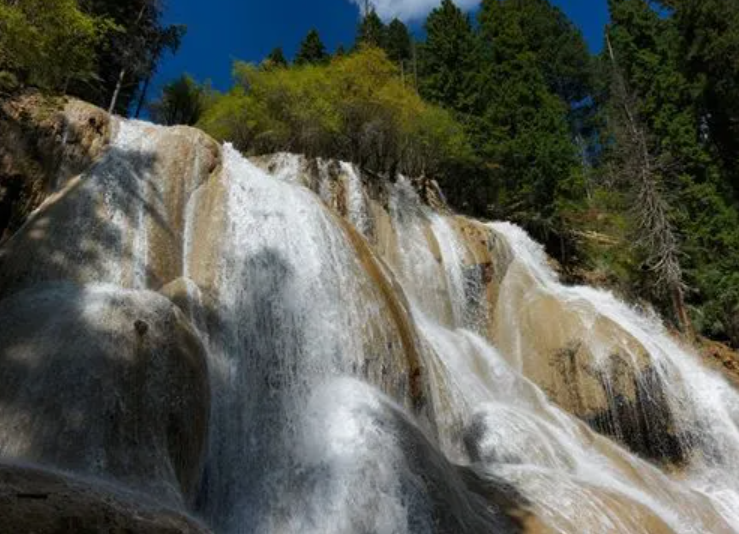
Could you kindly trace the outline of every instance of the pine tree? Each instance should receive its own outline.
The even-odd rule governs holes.
[[[691,290],[685,294],[689,304],[698,311],[697,329],[711,335],[727,336],[739,343],[735,317],[739,299],[739,281],[735,275],[739,267],[739,234],[736,230],[739,220],[739,213],[722,191],[719,168],[711,154],[712,142],[703,130],[705,121],[701,108],[701,80],[691,80],[684,70],[685,50],[675,17],[660,16],[645,0],[610,0],[611,24],[608,29],[609,47],[618,64],[618,73],[630,93],[631,122],[639,124],[644,137],[642,153],[651,154],[651,172],[656,190],[664,200],[666,219],[674,229],[682,255],[681,267],[685,283]],[[651,285],[658,290],[655,297],[659,303],[659,289],[666,277],[661,272],[668,262],[659,255],[660,245],[643,237],[649,225],[643,225],[643,217],[637,217],[642,237],[638,242],[645,254]],[[615,167],[634,161],[635,153],[615,134]],[[611,91],[611,98],[606,109],[612,126],[624,121],[618,117],[618,95]],[[672,306],[677,323],[687,324],[679,299],[674,298],[664,306]]]
[[[185,26],[164,24],[164,6],[162,0],[133,0],[122,2],[118,0],[79,0],[80,5],[85,12],[112,20],[119,29],[111,34],[108,39],[98,45],[97,54],[99,58],[98,67],[94,81],[70,85],[70,93],[105,108],[113,107],[116,113],[125,115],[138,96],[141,105],[149,81],[155,73],[158,65],[165,53],[177,51],[186,31]]]
[[[317,30],[316,29],[312,29],[301,43],[299,50],[295,58],[295,65],[318,64],[326,62],[329,58],[329,56]]]
[[[372,46],[385,49],[387,37],[387,29],[379,17],[374,9],[370,9],[368,13],[363,17],[358,29],[355,48],[359,48],[362,46]]]
[[[206,91],[188,75],[184,75],[179,78],[165,85],[160,99],[150,105],[150,111],[153,119],[160,124],[169,125],[196,125],[204,110],[205,98]]]
[[[567,122],[568,104],[551,88],[539,50],[532,46],[527,26],[531,21],[525,18],[527,2],[485,0],[480,13],[481,58],[485,66],[481,71],[480,94],[487,106],[480,132],[488,157],[497,167],[494,174],[501,188],[501,205],[508,214],[522,221],[538,221],[543,228],[556,226],[558,197],[576,192],[579,169],[575,148]]]
[[[611,89],[611,106],[610,111],[611,129],[615,146],[612,152],[612,159],[616,166],[616,172],[627,186],[632,200],[632,214],[636,222],[635,242],[645,251],[645,265],[651,274],[649,284],[656,298],[667,298],[671,303],[673,317],[684,333],[692,334],[692,328],[685,302],[686,285],[680,259],[682,243],[677,234],[674,212],[671,208],[665,188],[665,172],[671,163],[671,156],[663,154],[639,111],[640,101],[628,86],[609,35],[607,34],[607,54],[610,65]]]
[[[264,62],[265,67],[270,68],[284,68],[288,67],[288,63],[283,51],[282,47],[278,47],[273,49],[267,57]]]
[[[734,0],[666,0],[666,4],[674,10],[674,19],[680,35],[680,58],[684,73],[699,89],[699,113],[710,134],[710,139],[721,162],[725,178],[734,188],[735,194],[739,199],[739,96],[739,17],[739,3]]]
[[[396,18],[392,20],[387,29],[387,37],[385,49],[390,60],[401,64],[412,59],[412,44],[410,34],[406,25]]]
[[[425,26],[427,38],[421,50],[420,71],[420,92],[424,98],[460,112],[471,111],[476,92],[473,84],[476,68],[477,50],[475,36],[469,18],[450,0],[443,0],[440,6],[432,11],[428,17]]]

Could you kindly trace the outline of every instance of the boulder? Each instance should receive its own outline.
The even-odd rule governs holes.
[[[29,462],[82,474],[107,478],[149,494],[176,506],[192,500],[200,477],[208,426],[210,394],[205,352],[200,340],[181,311],[166,298],[153,292],[124,290],[111,286],[77,286],[65,283],[39,286],[0,301],[0,459]]]
[[[95,533],[118,534],[207,534],[212,532],[198,521],[178,511],[131,492],[125,492],[94,480],[79,479],[63,474],[27,466],[11,465],[0,465],[0,531],[17,533],[26,532],[37,534],[91,534]]]
[[[0,247],[0,299],[40,282],[66,280],[81,284],[108,283],[136,289],[156,289],[182,275],[184,264],[183,256],[189,251],[191,233],[188,226],[188,205],[191,195],[217,173],[220,162],[220,148],[214,140],[196,129],[184,127],[163,128],[140,122],[111,119],[102,111],[92,108],[102,114],[98,120],[109,121],[110,141],[94,161],[90,157],[85,168],[80,157],[73,176],[68,170],[51,180],[59,183],[43,196],[44,201]],[[65,143],[77,142],[84,146],[91,143],[86,132],[70,126]],[[83,116],[89,105],[71,100],[62,117]],[[35,149],[39,158],[47,158],[48,146]],[[25,184],[28,172],[20,170],[18,176]]]
[[[31,212],[68,179],[83,172],[102,152],[109,142],[111,129],[110,118],[105,112],[89,104],[80,101],[45,97],[37,93],[29,93],[4,101],[0,106],[0,241],[9,236],[23,224]]]

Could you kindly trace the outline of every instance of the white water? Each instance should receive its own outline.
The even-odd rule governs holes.
[[[736,511],[739,507],[739,427],[739,397],[734,389],[718,374],[705,368],[690,350],[680,345],[664,328],[657,318],[643,315],[618,300],[610,293],[587,287],[567,287],[558,283],[556,276],[547,263],[543,248],[534,242],[519,228],[508,223],[497,223],[492,225],[493,230],[505,236],[514,252],[515,262],[531,273],[537,283],[529,288],[529,299],[536,293],[553,296],[578,312],[585,324],[594,313],[609,318],[641,343],[647,350],[664,388],[671,413],[677,426],[676,432],[684,440],[681,444],[689,453],[689,462],[684,469],[687,476],[683,483],[710,496],[713,502],[733,528],[739,528]],[[506,318],[505,328],[516,329],[516,316]],[[517,353],[513,360],[518,360],[526,356]]]

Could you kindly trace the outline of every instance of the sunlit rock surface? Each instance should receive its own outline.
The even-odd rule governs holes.
[[[88,169],[67,181],[34,212],[24,226],[4,244],[0,253],[0,296],[41,281],[72,280],[81,283],[104,281],[134,288],[157,288],[183,275],[183,255],[187,237],[185,229],[186,207],[191,195],[208,180],[219,164],[219,148],[211,139],[196,130],[187,128],[160,129],[144,123],[119,122],[111,126],[114,132],[113,140],[102,156]]]
[[[111,122],[109,116],[98,108],[77,100],[50,99],[32,93],[16,99],[4,99],[0,106],[0,242],[20,227],[32,211],[68,179],[87,169],[109,143]]]
[[[14,317],[0,330],[5,382],[0,412],[0,455],[101,478],[193,514],[218,533],[414,533],[547,532],[688,533],[739,532],[739,398],[733,386],[667,332],[656,317],[634,310],[602,290],[562,286],[539,246],[515,225],[472,220],[450,213],[433,181],[371,175],[349,164],[285,154],[250,159],[194,130],[111,119],[108,147],[79,176],[69,178],[0,249],[0,317]],[[50,298],[38,284],[52,280],[83,285],[65,298],[58,298],[59,285]],[[85,437],[61,431],[79,420],[78,413],[90,418]],[[36,365],[14,366],[12,354],[36,354],[44,354]],[[143,340],[159,348],[137,360],[136,343]],[[203,349],[191,351],[166,340],[173,335]],[[83,444],[84,460],[71,448],[72,436]],[[143,440],[138,424],[158,429]],[[99,329],[112,321],[114,333],[101,337]],[[126,374],[126,362],[148,372]],[[193,443],[206,439],[202,458]],[[99,457],[124,458],[103,464]]]

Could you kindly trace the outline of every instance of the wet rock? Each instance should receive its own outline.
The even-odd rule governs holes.
[[[44,97],[37,93],[28,93],[5,101],[0,106],[0,241],[8,237],[22,225],[31,213],[55,190],[72,177],[84,171],[103,151],[110,139],[110,120],[108,115],[100,109],[81,101]]]
[[[36,463],[87,475],[104,477],[149,493],[173,505],[191,500],[200,476],[209,417],[209,387],[204,348],[182,312],[167,299],[155,293],[127,291],[111,286],[76,286],[69,284],[45,285],[20,293],[0,303],[0,458]]]
[[[185,127],[164,128],[114,121],[107,129],[112,130],[111,143],[85,172],[65,181],[0,249],[0,298],[41,281],[69,280],[81,284],[95,282],[112,283],[126,287],[158,288],[183,274],[183,254],[188,244],[186,224],[187,207],[192,195],[216,174],[220,164],[220,146],[201,131]],[[73,100],[68,106],[70,116],[83,118],[87,106]],[[108,116],[93,115],[89,118],[97,125]],[[208,211],[203,217],[213,216]]]
[[[95,533],[118,534],[207,534],[211,531],[196,520],[175,509],[169,508],[145,496],[90,479],[79,479],[63,474],[26,466],[0,464],[0,531],[9,533],[58,534],[91,534]]]

